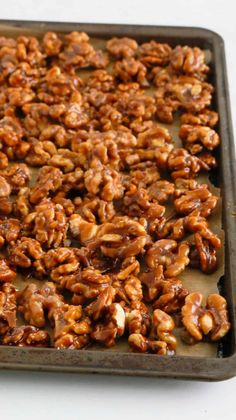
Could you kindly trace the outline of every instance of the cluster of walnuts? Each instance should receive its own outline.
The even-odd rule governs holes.
[[[95,342],[108,347],[113,346],[121,336],[126,336],[131,349],[140,352],[150,352],[163,355],[175,353],[177,343],[174,332],[176,314],[181,320],[185,339],[191,344],[205,339],[215,341],[222,338],[230,328],[225,299],[217,294],[209,295],[205,304],[202,293],[189,293],[179,277],[188,265],[207,274],[217,269],[217,251],[221,246],[220,238],[209,228],[208,219],[217,206],[218,198],[212,194],[208,185],[199,183],[196,177],[202,171],[208,172],[216,166],[216,159],[211,153],[219,144],[219,137],[214,128],[218,118],[217,113],[210,109],[213,87],[206,81],[209,68],[205,62],[204,52],[197,48],[182,46],[173,47],[153,41],[138,45],[135,40],[127,38],[113,38],[107,41],[105,50],[96,50],[85,33],[73,32],[62,37],[48,31],[40,41],[34,37],[20,36],[16,39],[0,38],[0,341],[2,345],[34,346],[81,349]],[[180,137],[184,147],[176,147],[168,130],[157,122],[171,123],[177,110],[181,115]],[[18,272],[31,279],[21,291],[14,284]],[[21,326],[17,320],[20,313],[26,324]],[[41,287],[37,286],[33,279],[41,280]],[[53,332],[49,336],[48,324]],[[171,204],[173,212],[167,211]]]

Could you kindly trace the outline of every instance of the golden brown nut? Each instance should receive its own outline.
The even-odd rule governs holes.
[[[220,142],[219,135],[211,128],[206,126],[185,124],[180,127],[179,135],[183,142],[185,148],[192,154],[199,154],[204,148],[212,151],[218,146]]]
[[[54,284],[50,282],[46,282],[40,289],[33,283],[31,283],[25,287],[22,291],[18,293],[17,299],[19,312],[23,314],[24,318],[29,324],[40,328],[45,326],[46,322],[45,315],[45,311],[47,311],[49,320],[51,318],[54,310],[64,305],[63,297],[56,293],[56,288]]]
[[[126,314],[125,312],[126,318],[126,327],[128,330],[129,334],[141,334],[145,336],[150,332],[151,324],[151,316],[147,307],[143,302],[139,301],[132,301],[129,307],[125,308]]]
[[[61,47],[62,43],[56,33],[52,32],[48,32],[44,35],[43,40],[43,46],[44,50],[48,56],[54,56],[59,54],[60,52]]]
[[[96,238],[88,245],[93,249],[99,247],[103,255],[107,257],[114,258],[120,258],[122,259],[140,254],[143,251],[144,247],[148,240],[148,236],[144,227],[139,223],[125,216],[123,217],[116,217],[111,224],[110,222],[105,223],[99,227]]]
[[[109,40],[106,45],[107,50],[113,55],[117,58],[124,57],[132,57],[135,53],[138,47],[138,46],[137,42],[133,39],[125,37],[121,38],[116,38],[116,37]]]
[[[6,243],[4,242],[10,243],[11,241],[15,241],[19,236],[21,228],[20,225],[20,221],[17,219],[10,218],[8,219],[0,220],[0,248]]]
[[[206,108],[204,110],[197,114],[187,113],[182,114],[180,118],[182,123],[182,124],[199,125],[208,126],[212,128],[217,124],[218,120],[218,116],[217,112],[210,110]]]
[[[206,308],[203,307],[203,295],[200,293],[190,293],[185,300],[185,304],[182,309],[182,321],[188,333],[193,337],[195,341],[201,341],[204,335],[208,335],[213,342],[219,340],[226,335],[230,327],[230,324],[228,320],[228,315],[225,298],[217,294],[208,295]]]
[[[6,334],[9,330],[10,329],[16,326],[16,289],[13,285],[8,283],[4,283],[4,284],[0,286],[0,336]]]
[[[213,317],[213,323],[214,325],[210,335],[210,339],[213,341],[217,341],[219,340],[226,335],[230,328],[230,322],[228,321],[228,317],[227,304],[225,299],[221,296],[217,294],[212,294],[208,296],[206,304],[206,308],[209,310]]]
[[[170,61],[171,65],[176,71],[181,72],[188,74],[192,74],[201,76],[203,74],[208,72],[209,68],[205,63],[205,59],[204,52],[200,49],[196,47],[192,48],[187,46],[178,46],[173,49],[170,57]]]
[[[48,166],[45,166],[41,169],[40,169],[36,184],[32,190],[31,188],[30,201],[30,202],[34,204],[38,203],[44,198],[51,192],[54,192],[61,186],[62,182],[62,173],[59,169]]]
[[[168,354],[167,343],[163,341],[157,340],[152,340],[147,338],[141,334],[137,333],[134,333],[129,336],[128,341],[129,344],[133,351],[143,353],[152,353],[160,355],[164,355]]]
[[[141,44],[138,51],[140,56],[140,61],[149,67],[150,66],[163,66],[167,64],[169,62],[172,49],[171,48],[168,44],[160,43],[157,42],[153,40],[152,41]]]
[[[4,345],[24,347],[50,347],[50,337],[48,332],[37,328],[33,326],[25,325],[26,326],[21,326],[10,329],[2,339],[2,344]]]
[[[153,268],[159,265],[163,265],[165,268],[164,274],[166,278],[175,277],[181,273],[189,263],[188,255],[190,250],[188,244],[183,242],[179,244],[173,240],[169,240],[163,239],[154,243],[148,251],[146,255],[146,262],[149,268]]]
[[[22,188],[26,187],[31,179],[31,175],[29,167],[25,164],[23,163],[19,163],[21,164],[14,164],[8,167],[4,170],[1,173],[11,187],[11,190],[15,192],[19,191]]]
[[[5,259],[1,258],[0,261],[0,283],[3,282],[3,283],[7,282],[11,282],[16,276],[16,272],[15,272],[9,267],[8,263]]]
[[[171,316],[167,314],[163,311],[159,309],[155,309],[153,313],[153,327],[156,328],[156,334],[159,340],[164,341],[167,345],[168,350],[173,351],[177,350],[176,349],[177,343],[176,339],[172,333],[173,330],[175,326],[174,322]]]
[[[11,243],[9,247],[9,259],[13,265],[27,268],[31,266],[33,262],[33,261],[38,260],[43,257],[43,251],[40,244],[37,240],[30,238],[25,237],[21,237],[20,239],[15,242],[17,243]]]
[[[54,327],[54,347],[62,349],[65,348],[76,349],[80,349],[85,346],[89,344],[90,340],[89,334],[90,334],[92,330],[91,326],[91,322],[89,318],[83,316],[83,311],[81,306],[71,305],[66,304],[62,306],[57,308],[53,312],[51,317],[51,321]]]
[[[123,335],[125,328],[125,313],[122,307],[119,303],[112,303],[107,307],[106,312],[105,319],[104,323],[98,323],[95,327],[91,334],[91,338],[96,341],[108,347],[112,347],[115,343],[115,339]]]
[[[97,270],[92,267],[88,267],[71,275],[67,275],[62,277],[60,281],[60,286],[62,289],[66,289],[74,293],[73,301],[80,304],[85,302],[89,299],[95,299],[109,286],[111,282],[111,278],[107,274],[103,274],[98,270]]]
[[[47,246],[48,248],[52,247],[56,248],[60,246],[65,244],[68,225],[65,213],[63,207],[59,204],[55,204],[49,199],[44,198],[35,208],[35,210],[33,213],[29,213],[24,220],[24,228],[26,232],[33,232],[37,240],[43,245]]]

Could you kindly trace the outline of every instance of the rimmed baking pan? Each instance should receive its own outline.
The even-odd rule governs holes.
[[[13,37],[21,34],[41,36],[45,31],[53,31],[61,33],[73,31],[86,31],[91,37],[105,39],[114,36],[129,36],[140,42],[153,39],[163,42],[167,42],[173,46],[180,44],[185,45],[196,46],[211,52],[211,67],[213,82],[216,89],[214,101],[214,105],[220,116],[219,131],[221,138],[221,143],[219,155],[220,167],[218,180],[223,202],[222,211],[222,226],[225,233],[225,271],[218,283],[219,290],[227,300],[230,314],[231,330],[225,339],[220,343],[216,356],[177,355],[170,357],[147,354],[139,354],[113,349],[113,351],[93,350],[60,350],[49,348],[23,348],[0,346],[0,367],[7,369],[19,369],[76,372],[89,372],[147,376],[181,378],[205,380],[221,380],[233,377],[236,373],[236,341],[235,337],[236,325],[236,223],[235,215],[236,207],[236,176],[234,147],[231,120],[224,47],[224,42],[219,35],[209,30],[198,28],[145,26],[129,25],[90,24],[46,22],[9,21],[0,21],[0,35]]]

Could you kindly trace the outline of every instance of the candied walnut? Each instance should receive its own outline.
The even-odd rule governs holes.
[[[141,224],[133,220],[126,216],[122,217],[118,217],[114,218],[112,222],[107,222],[100,226],[97,232],[96,237],[88,246],[92,249],[96,249],[98,246],[104,256],[108,257],[124,259],[125,258],[134,256],[139,254],[143,252],[145,246],[149,239],[145,229]]]
[[[131,274],[136,276],[140,271],[140,265],[139,263],[134,256],[126,258],[125,258],[121,265],[119,273],[117,275],[118,280],[124,280],[128,278]]]
[[[160,179],[160,174],[155,163],[146,161],[147,162],[142,162],[131,166],[130,168],[130,172],[131,180],[129,177],[128,182],[131,181],[131,183],[138,186],[139,187],[144,188]]]
[[[5,169],[7,168],[8,164],[8,158],[6,154],[0,151],[0,170]]]
[[[194,249],[192,253],[190,251],[190,266],[194,267],[195,268],[200,268],[202,272],[209,274],[215,271],[216,270],[218,265],[217,260],[216,249],[209,240],[203,238],[200,233],[195,233],[194,238],[194,245],[195,245]],[[220,245],[220,242],[219,245],[217,242],[217,249]]]
[[[23,130],[19,120],[10,116],[6,116],[0,120],[0,139],[3,145],[7,147],[16,147],[22,139],[23,135]]]
[[[25,237],[21,237],[20,239],[15,242],[17,243],[11,243],[8,249],[9,255],[9,260],[13,265],[26,268],[30,267],[32,265],[33,261],[38,260],[43,257],[43,251],[40,244],[37,240],[30,238]]]
[[[109,62],[109,55],[101,50],[97,50],[90,56],[89,61],[89,65],[98,69],[103,69],[108,66]]]
[[[10,329],[2,339],[2,344],[5,345],[24,347],[50,347],[50,336],[48,332],[37,328],[33,326],[27,326],[21,326]]]
[[[218,146],[220,142],[219,136],[214,130],[209,127],[198,125],[191,125],[185,124],[180,127],[179,136],[183,140],[184,146],[191,154],[197,154],[201,152],[204,148],[210,150],[214,150]]]
[[[121,61],[116,61],[113,68],[114,75],[121,80],[126,83],[132,81],[137,81],[142,87],[146,87],[148,86],[148,82],[146,78],[147,70],[146,68],[140,61],[136,60],[132,57],[124,59]]]
[[[63,175],[62,181],[62,185],[60,189],[60,191],[67,193],[68,192],[71,190],[79,190],[83,189],[84,185],[83,180],[84,174],[81,168],[76,168],[75,171]]]
[[[155,100],[153,97],[144,94],[143,91],[133,91],[132,90],[122,92],[121,90],[117,95],[117,100],[114,105],[117,110],[123,115],[124,119],[126,119],[128,123],[132,121],[133,118],[140,118],[143,120],[150,120],[156,111]]]
[[[169,124],[173,123],[174,119],[174,117],[173,113],[178,110],[179,106],[178,102],[173,100],[168,97],[167,96],[164,100],[161,96],[156,99],[156,114],[157,120],[163,123]]]
[[[128,341],[129,344],[133,351],[143,353],[152,353],[160,355],[164,355],[169,354],[166,342],[158,340],[152,340],[147,338],[141,334],[137,333],[134,333],[129,336]]]
[[[63,66],[69,70],[73,65],[73,68],[79,68],[88,66],[90,62],[91,55],[94,55],[94,50],[93,46],[89,43],[89,39],[86,33],[78,32],[73,32],[70,34],[65,36],[65,44],[59,56]]]
[[[184,124],[197,125],[208,126],[212,128],[217,124],[218,120],[218,113],[214,111],[207,109],[205,109],[200,112],[196,114],[188,113],[183,113],[180,117],[181,123]]]
[[[0,220],[0,249],[5,243],[9,243],[12,241],[16,241],[16,240],[19,236],[21,228],[20,225],[20,221],[17,219],[10,218],[8,219]]]
[[[18,216],[23,218],[29,214],[31,209],[31,205],[29,201],[30,189],[26,187],[27,188],[21,188],[18,193],[15,200],[14,207],[14,213]]]
[[[217,294],[210,294],[207,299],[206,308],[203,307],[203,295],[200,293],[190,293],[185,300],[185,304],[182,309],[182,321],[189,335],[192,336],[195,341],[201,341],[206,334],[213,341],[217,341],[226,335],[230,327],[230,324],[228,320],[228,315],[225,298]]]
[[[10,329],[15,327],[16,325],[16,288],[12,284],[6,283],[1,286],[0,287],[0,336],[7,333]]]
[[[76,254],[76,250],[72,248],[64,248],[60,247],[55,250],[51,249],[44,255],[43,259],[46,269],[50,272],[50,277],[53,281],[58,282],[65,276],[72,274],[77,271],[80,265],[80,261]]]
[[[78,138],[74,138],[74,142],[72,139],[72,150],[77,153],[78,160],[78,164],[85,169],[90,169],[91,167],[95,167],[97,163],[101,167],[101,163],[105,165],[109,164],[111,168],[117,169],[119,165],[120,159],[120,154],[123,153],[128,152],[131,145],[136,144],[136,139],[129,133],[123,133],[119,131],[110,130],[104,133],[96,132],[91,133],[86,141],[82,141]]]
[[[29,213],[24,220],[24,228],[27,233],[32,231],[38,241],[49,248],[52,247],[57,248],[62,244],[66,244],[66,239],[68,227],[67,219],[63,207],[59,204],[55,204],[49,199],[44,199],[35,207],[35,211],[33,213]]]
[[[148,193],[145,189],[137,187],[133,185],[130,185],[130,189],[126,193],[123,200],[125,213],[129,216],[143,216],[148,219],[152,212],[153,217],[155,213],[155,218],[160,218],[164,213],[165,209],[156,202],[152,203],[149,199]]]
[[[90,169],[85,172],[84,177],[85,186],[88,192],[93,195],[100,194],[101,198],[107,201],[112,201],[112,200],[121,198],[123,196],[123,192],[122,179],[121,174],[113,169],[103,165],[98,161],[94,161],[91,165]]]
[[[64,305],[63,298],[56,292],[56,288],[54,284],[50,282],[46,282],[40,289],[33,283],[28,284],[22,291],[18,293],[17,299],[18,305],[18,311],[23,314],[25,320],[30,324],[40,328],[45,326],[46,322],[45,315],[45,311],[47,311],[49,319],[51,319],[54,310]]]
[[[64,147],[67,145],[68,141],[65,128],[59,125],[54,124],[50,124],[42,130],[39,139],[39,141],[43,142],[46,141],[52,141],[56,146],[60,147]]]
[[[143,296],[142,289],[142,285],[140,279],[133,275],[129,275],[126,279],[122,280],[122,281],[118,279],[118,275],[117,277],[116,275],[112,282],[112,285],[116,291],[116,299],[120,301],[123,301],[127,303],[134,301],[138,301],[142,300]]]
[[[184,193],[178,198],[174,200],[173,204],[175,209],[177,213],[186,215],[191,213],[197,210],[198,214],[203,217],[208,217],[213,211],[216,207],[218,201],[218,197],[213,195],[209,190],[207,184],[203,184],[198,188],[194,190],[188,190]]]
[[[219,340],[226,335],[230,328],[230,323],[228,320],[227,302],[226,301],[223,297],[217,294],[212,294],[207,297],[206,307],[213,317],[213,328],[210,335],[210,339],[213,341],[217,341]]]
[[[64,103],[66,98],[73,100],[73,95],[81,85],[82,83],[81,79],[74,73],[68,74],[62,71],[60,67],[56,66],[52,66],[46,73],[45,78],[45,84],[41,84],[41,91],[38,91],[38,98],[42,101],[49,103],[50,105],[63,101]]]
[[[20,61],[26,61],[32,66],[43,65],[44,61],[44,55],[42,54],[39,42],[36,38],[31,36],[27,37],[22,35],[17,38],[17,56]]]
[[[79,214],[74,214],[70,217],[69,221],[69,225],[70,231],[73,237],[79,239],[82,244],[86,244],[95,238],[98,230],[98,226],[96,224],[88,222],[82,218]]]
[[[160,203],[162,204],[168,201],[170,197],[172,197],[175,191],[174,184],[164,180],[158,180],[150,185],[148,188],[147,193],[150,200],[156,200]]]
[[[172,351],[173,353],[176,349],[177,343],[177,341],[172,332],[175,326],[174,322],[171,316],[167,314],[163,311],[159,309],[155,309],[153,313],[153,330],[156,329],[155,333],[159,340],[164,341],[167,345],[167,350],[171,352]]]
[[[125,313],[123,307],[118,303],[112,303],[107,307],[104,322],[102,323],[97,323],[94,329],[91,334],[91,338],[96,341],[108,347],[112,347],[115,343],[115,339],[123,335],[125,330]]]
[[[111,279],[108,275],[100,273],[102,272],[91,267],[88,267],[83,269],[83,270],[68,276],[68,275],[63,277],[60,282],[60,288],[69,290],[74,293],[73,301],[76,301],[83,304],[85,300],[97,298],[111,283]]]
[[[117,58],[121,58],[122,57],[126,58],[134,56],[137,50],[138,46],[137,42],[133,39],[125,37],[121,38],[117,38],[115,37],[106,42],[106,46],[107,50],[113,55]]]
[[[88,317],[84,317],[83,314],[82,306],[78,305],[71,305],[65,304],[62,306],[57,308],[53,311],[51,320],[54,327],[54,347],[61,349],[65,348],[74,349],[80,349],[84,347],[89,344],[90,340],[90,335],[92,331],[91,321]]]
[[[212,85],[205,82],[201,82],[195,77],[182,76],[173,78],[168,82],[162,86],[158,87],[155,93],[157,104],[157,116],[160,121],[170,123],[173,121],[173,113],[179,109],[183,109],[190,112],[199,112],[209,106],[211,102],[213,89]]]
[[[190,249],[187,243],[183,242],[179,244],[175,240],[162,239],[154,243],[151,248],[147,251],[146,256],[146,262],[149,268],[153,268],[159,265],[163,265],[165,268],[164,274],[166,278],[171,277],[175,277],[181,273],[189,263],[189,259],[188,256]]]
[[[0,175],[0,199],[4,198],[9,197],[9,196],[11,192],[11,187],[10,185],[4,177]]]
[[[157,297],[162,289],[162,280],[164,279],[163,272],[163,265],[159,265],[153,269],[146,272],[142,272],[139,277],[143,286],[144,292],[144,297],[145,301],[150,302],[157,298]]]
[[[30,198],[30,202],[34,204],[38,203],[44,198],[51,192],[54,192],[59,189],[62,183],[62,173],[59,169],[50,167],[51,166],[45,166],[39,170],[38,178],[37,178],[35,186],[31,189]]]
[[[32,89],[25,87],[10,87],[8,88],[7,89],[7,94],[10,105],[16,106],[17,107],[21,107],[28,103],[33,101],[35,97],[35,93]]]
[[[0,284],[1,282],[6,283],[11,281],[16,277],[16,273],[9,267],[8,263],[5,259],[1,258],[0,261]]]
[[[114,77],[109,73],[105,70],[96,70],[92,72],[92,73],[89,77],[86,83],[87,89],[92,90],[90,89],[94,89],[98,92],[108,92],[113,90],[114,88]]]
[[[26,158],[26,161],[29,165],[34,166],[40,166],[47,165],[49,160],[53,155],[57,153],[57,149],[53,142],[49,141],[39,141],[35,139],[31,139],[30,148],[30,150]]]
[[[26,187],[30,180],[31,179],[31,175],[30,170],[27,165],[23,163],[18,163],[20,164],[14,164],[5,169],[5,170],[1,171],[1,173],[10,185],[13,192],[17,192],[22,188]]]
[[[138,52],[140,56],[140,61],[149,67],[152,66],[162,66],[167,65],[170,59],[170,55],[172,51],[171,47],[167,44],[157,42],[153,40],[152,41],[144,43],[139,47]]]
[[[183,287],[182,283],[179,279],[175,278],[171,278],[169,279],[164,279],[160,282],[159,287],[159,296],[157,300],[153,304],[153,309],[160,309],[169,314],[179,312],[184,304],[185,298],[189,293],[187,289]]]
[[[40,69],[33,68],[26,62],[21,62],[17,67],[11,74],[8,81],[9,85],[13,87],[32,88],[37,86],[38,82],[38,80],[42,77],[44,73],[44,69],[42,68],[38,68]]]
[[[131,302],[129,307],[125,308],[126,312],[126,327],[128,330],[129,334],[141,334],[145,336],[149,333],[151,326],[151,317],[148,309],[146,305],[142,302],[136,300]]]
[[[192,48],[187,46],[176,46],[172,51],[170,57],[170,63],[174,70],[180,72],[187,74],[191,74],[197,75],[201,77],[209,71],[209,67],[205,63],[205,56],[204,52],[200,49],[196,47]]]
[[[73,203],[70,199],[65,198],[66,194],[66,193],[62,191],[63,192],[58,192],[52,199],[53,203],[58,204],[62,206],[65,212],[66,216],[70,216],[74,213],[75,209],[75,205]]]
[[[111,286],[107,286],[98,296],[96,300],[86,307],[86,313],[95,321],[96,321],[103,316],[107,309],[112,303],[114,299],[115,295],[115,289]]]
[[[49,56],[54,56],[59,55],[62,44],[61,40],[59,38],[56,33],[52,32],[47,32],[44,36],[42,45],[44,50],[48,57]]]
[[[49,107],[47,104],[43,103],[32,102],[27,104],[23,105],[22,110],[26,117],[22,120],[23,126],[28,137],[36,137],[38,138],[40,134],[42,129],[48,125],[49,121],[48,117],[49,113]]]
[[[129,335],[128,342],[131,348],[134,352],[143,353],[151,353],[164,355],[167,354],[167,346],[165,342],[151,340],[138,333],[134,333]]]
[[[188,153],[188,151],[182,148],[176,148],[171,151],[168,157],[168,168],[170,171],[173,179],[184,178],[191,178],[197,175],[202,170],[208,171],[215,166],[215,161],[214,159],[210,161],[206,162],[200,157],[193,156]]]
[[[49,159],[48,164],[48,165],[59,168],[65,173],[67,173],[73,171],[78,164],[80,159],[79,155],[76,153],[63,148],[64,149],[58,149],[56,153]]]
[[[112,202],[108,202],[92,196],[91,197],[87,196],[89,197],[85,197],[81,204],[81,208],[79,208],[79,211],[82,217],[89,222],[94,223],[98,220],[100,223],[104,223],[111,220],[115,215],[116,214],[114,206]]]
[[[165,128],[155,125],[146,131],[139,133],[138,137],[137,148],[134,156],[137,156],[137,162],[131,162],[131,164],[136,163],[140,161],[152,161],[156,162],[158,168],[162,169],[166,168],[169,155],[174,147],[171,143],[172,140],[168,130]],[[132,158],[132,155],[127,158],[127,163],[129,163]]]
[[[0,214],[4,216],[6,216],[10,214],[12,212],[13,208],[13,204],[9,197],[0,197]]]

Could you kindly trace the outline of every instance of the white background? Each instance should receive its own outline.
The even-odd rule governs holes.
[[[215,383],[176,381],[157,379],[118,377],[91,375],[57,374],[0,371],[0,418],[6,420],[39,420],[50,419],[57,420],[76,419],[98,420],[152,419],[199,420],[204,419],[213,420],[224,419],[231,420],[235,419],[236,378],[227,381]],[[0,19],[18,19],[116,23],[133,23],[161,25],[181,25],[205,27],[218,32],[225,40],[226,48],[234,129],[236,125],[236,29],[234,0],[163,0],[119,0],[115,1],[109,0],[0,0]]]

